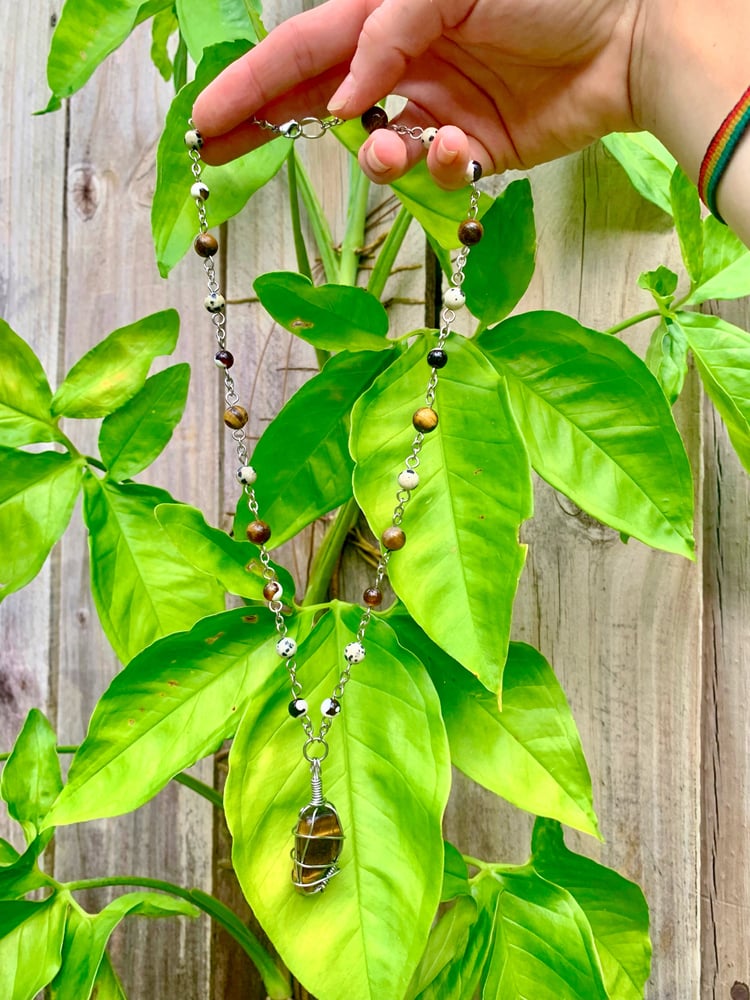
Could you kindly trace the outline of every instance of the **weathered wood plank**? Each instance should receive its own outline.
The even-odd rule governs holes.
[[[60,286],[63,264],[63,181],[65,157],[65,115],[34,119],[31,114],[46,103],[44,67],[52,27],[50,20],[52,8],[45,4],[29,9],[13,4],[4,13],[4,29],[14,44],[6,45],[0,81],[0,132],[4,138],[0,148],[0,211],[8,237],[0,250],[0,316],[33,346],[53,383],[57,374]],[[30,707],[39,707],[54,717],[54,686],[49,688],[50,600],[55,587],[57,552],[33,582],[22,591],[7,598],[0,610],[0,749],[9,750]],[[0,815],[0,835],[20,846],[18,826]]]
[[[706,408],[704,557],[705,621],[704,647],[703,812],[701,911],[703,924],[702,947],[703,962],[701,996],[707,1000],[746,1000],[750,995],[750,839],[750,741],[745,710],[750,698],[750,523],[750,480],[733,451],[724,427],[709,403]],[[721,310],[727,319],[746,329],[750,326],[750,305],[744,301]]]
[[[174,359],[161,359],[161,368],[176,359],[202,364],[204,355],[194,331],[199,313],[205,319],[192,276],[183,269],[168,284],[159,279],[153,257],[149,219],[156,147],[171,91],[148,65],[149,28],[145,26],[97,72],[90,85],[71,100],[66,305],[63,360],[66,368],[109,331],[160,309],[176,306],[186,324]],[[172,786],[145,809],[121,819],[59,832],[55,869],[61,877],[77,878],[128,873],[151,876],[211,889],[212,808],[185,789]],[[85,530],[79,522],[63,541],[58,623],[60,739],[79,743],[95,702],[119,667],[97,621],[89,588]],[[208,994],[209,921],[127,921],[113,943],[114,961],[130,996],[204,996]],[[216,516],[217,484],[207,470],[206,455],[217,455],[213,385],[196,379],[192,386],[186,415],[165,455],[138,480],[158,484]],[[85,450],[96,448],[95,429],[86,422],[69,422],[70,432]]]

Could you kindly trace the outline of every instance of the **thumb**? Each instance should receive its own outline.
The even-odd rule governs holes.
[[[354,117],[393,91],[404,76],[411,60],[422,55],[446,28],[439,3],[434,0],[383,0],[364,21],[348,74],[328,103],[330,113],[346,118]],[[469,0],[451,4],[451,21],[455,24],[462,20],[472,5]]]

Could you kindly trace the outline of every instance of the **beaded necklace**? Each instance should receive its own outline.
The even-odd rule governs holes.
[[[418,467],[425,438],[438,426],[438,414],[434,407],[440,372],[449,360],[445,347],[458,311],[466,302],[462,287],[465,266],[471,247],[480,241],[484,232],[478,219],[480,164],[471,160],[464,175],[470,190],[467,216],[457,228],[461,247],[455,259],[449,287],[443,297],[438,340],[425,357],[430,370],[423,403],[412,416],[415,435],[401,471],[396,475],[397,489],[391,523],[381,534],[381,550],[372,584],[363,592],[363,610],[356,634],[343,650],[344,665],[334,688],[320,706],[321,720],[316,731],[298,674],[297,643],[288,634],[281,598],[284,592],[271,563],[268,546],[272,528],[261,518],[254,487],[258,475],[250,463],[246,442],[247,410],[240,404],[231,370],[235,359],[227,348],[225,298],[221,294],[214,261],[219,242],[209,232],[206,204],[210,191],[203,181],[200,151],[204,141],[191,122],[185,135],[194,181],[190,190],[198,211],[199,231],[193,245],[205,268],[208,292],[203,303],[211,317],[217,346],[214,361],[223,374],[226,407],[223,418],[234,439],[239,466],[237,475],[253,519],[247,527],[247,538],[258,547],[265,581],[263,596],[274,619],[278,638],[275,650],[287,668],[292,696],[287,709],[291,717],[300,721],[305,738],[301,753],[310,766],[311,797],[299,812],[294,833],[292,884],[303,894],[321,893],[339,870],[338,862],[345,837],[336,808],[323,796],[322,765],[330,750],[326,737],[340,709],[352,668],[364,659],[366,632],[374,610],[383,602],[382,586],[393,553],[403,548],[407,540],[402,525],[406,506],[419,483]],[[288,140],[316,139],[343,122],[337,118],[306,117],[280,124],[254,118],[251,123]],[[384,127],[429,147],[437,135],[437,128],[409,127],[390,122],[384,109],[375,106],[362,114],[362,125],[369,134]]]

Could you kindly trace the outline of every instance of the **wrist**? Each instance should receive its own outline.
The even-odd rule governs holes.
[[[634,119],[638,127],[652,132],[670,150],[693,181],[697,181],[702,159],[715,132],[750,82],[750,75],[746,55],[746,40],[750,35],[750,6],[746,0],[712,0],[709,5],[702,0],[656,0],[643,4],[636,30],[631,68],[631,93]]]

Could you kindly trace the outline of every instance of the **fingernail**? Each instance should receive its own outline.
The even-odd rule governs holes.
[[[455,160],[458,154],[458,149],[452,149],[443,142],[438,147],[436,151],[436,157],[439,164],[445,166],[451,165]]]
[[[340,115],[349,103],[354,93],[355,85],[350,73],[346,78],[345,78],[328,103],[328,110],[331,114]]]
[[[367,149],[366,154],[367,163],[374,172],[379,173],[384,173],[390,170],[390,167],[382,162],[377,156],[372,146]]]

